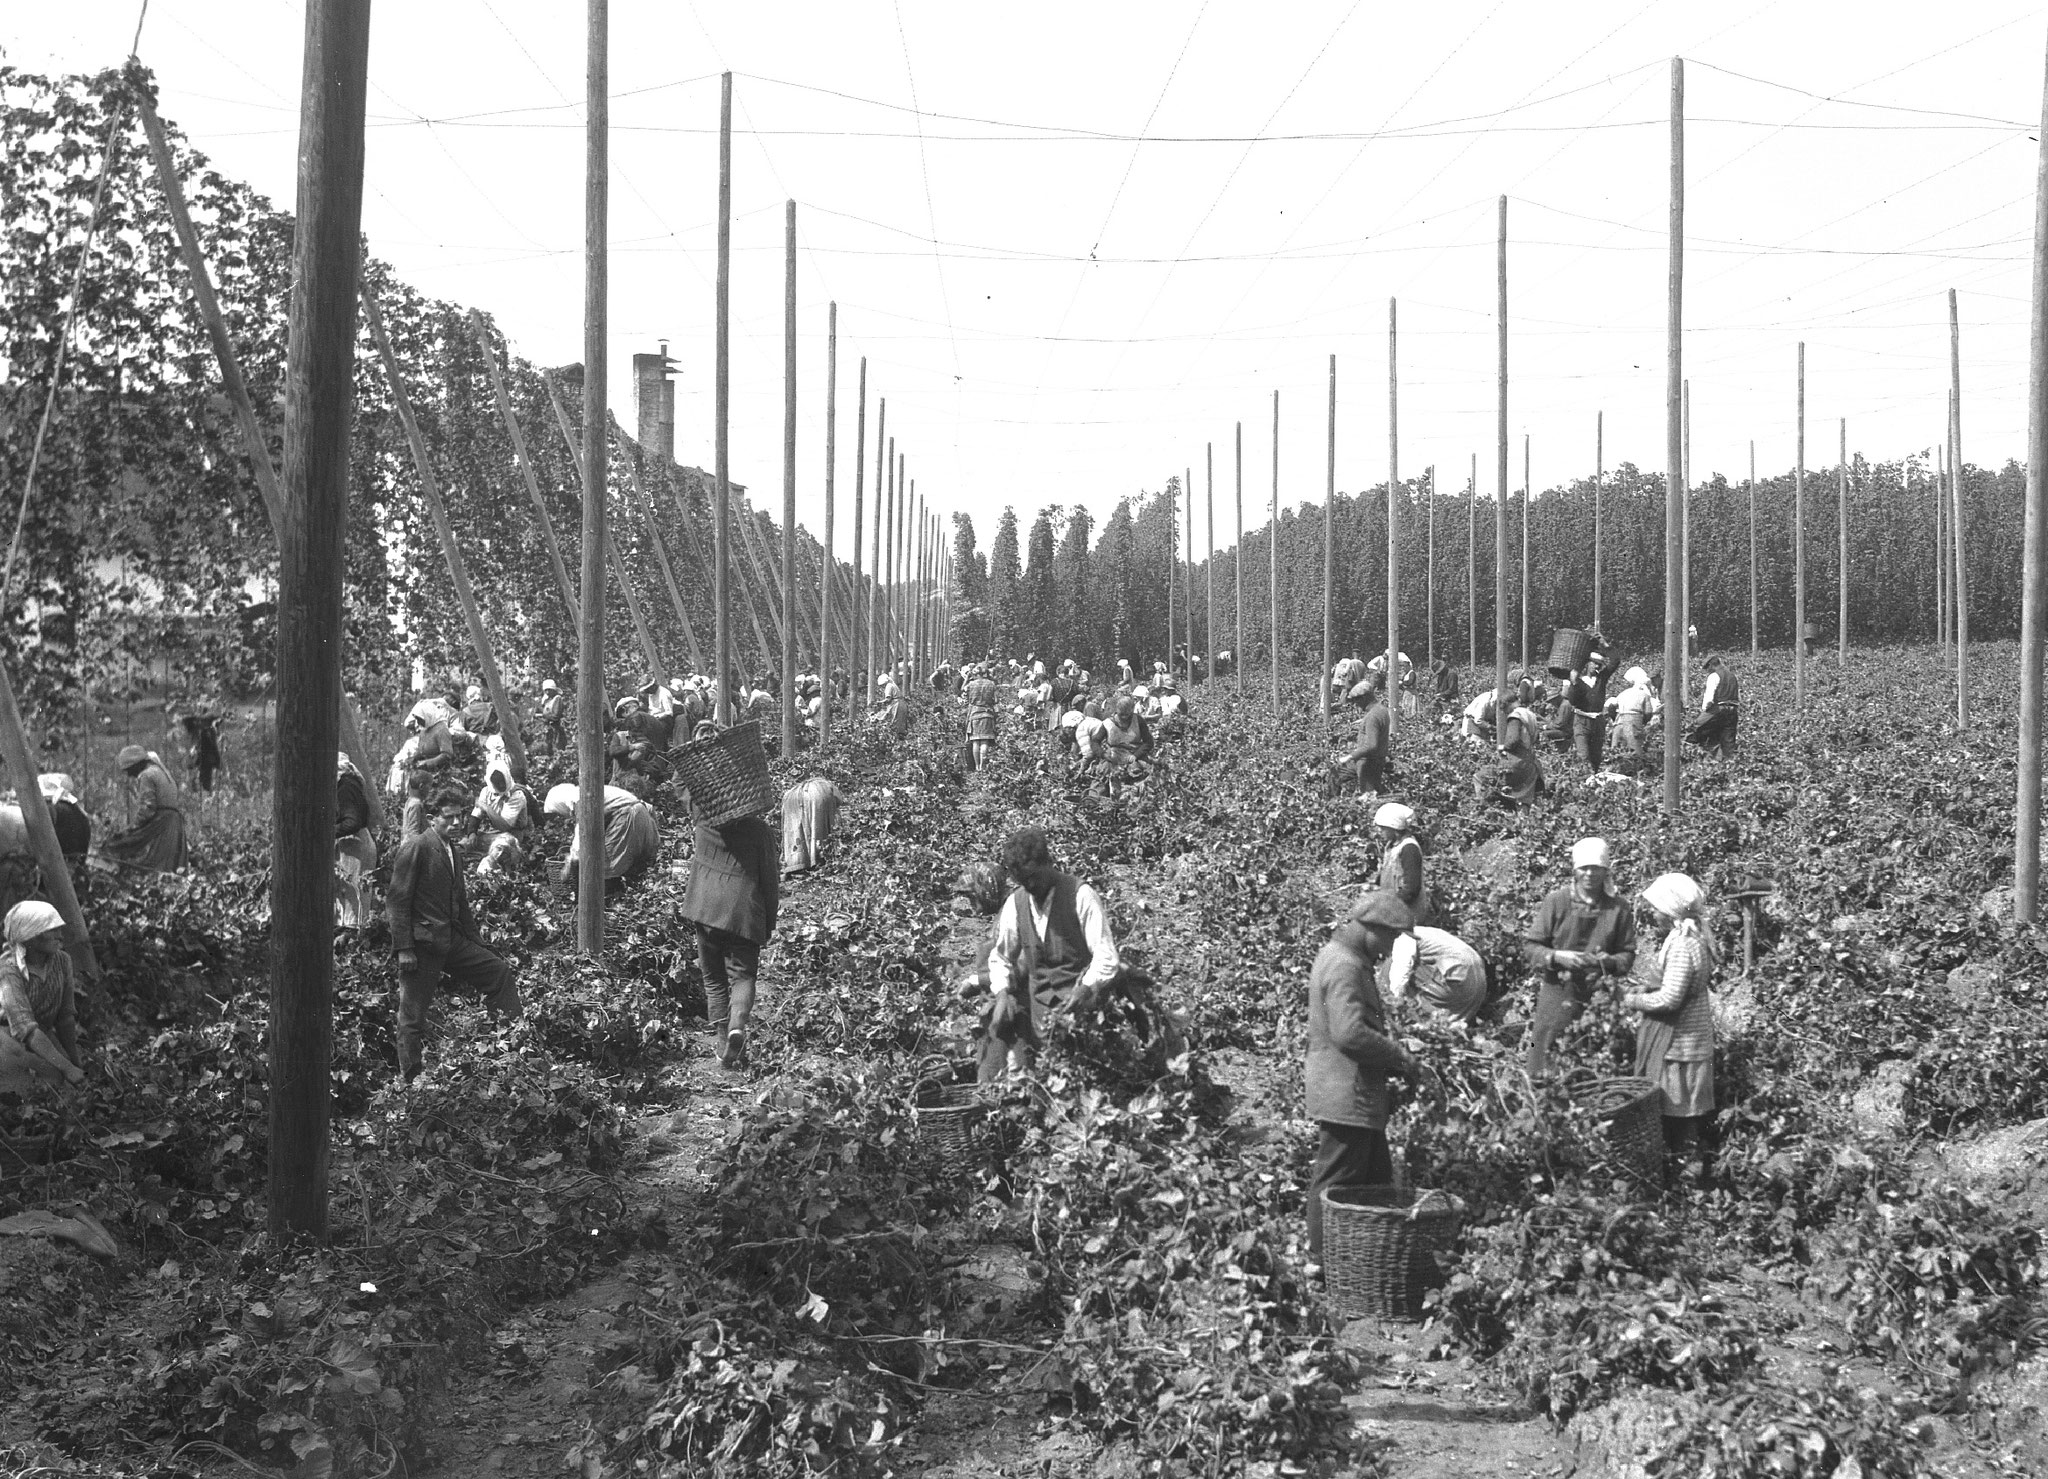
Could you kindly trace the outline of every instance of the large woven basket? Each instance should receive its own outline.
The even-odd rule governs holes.
[[[1407,1320],[1422,1318],[1425,1294],[1446,1281],[1438,1255],[1449,1251],[1458,1234],[1464,1209],[1459,1199],[1446,1192],[1383,1185],[1332,1187],[1322,1192],[1323,1264],[1326,1291],[1334,1311],[1347,1318],[1366,1316]]]
[[[1638,1077],[1615,1077],[1576,1083],[1570,1089],[1573,1099],[1606,1124],[1607,1139],[1620,1168],[1645,1192],[1660,1193],[1664,1183],[1665,1145],[1663,1135],[1661,1090],[1650,1080]]]
[[[947,1170],[964,1171],[978,1165],[984,1157],[983,1130],[988,1106],[978,1083],[927,1081],[919,1086],[913,1107],[918,1139]]]
[[[1589,630],[1562,627],[1554,630],[1551,650],[1547,666],[1552,674],[1560,676],[1583,669],[1592,653],[1600,647],[1602,640],[1599,634]]]
[[[777,803],[757,722],[749,721],[679,747],[670,755],[678,778],[689,793],[697,822],[713,826],[768,811]]]

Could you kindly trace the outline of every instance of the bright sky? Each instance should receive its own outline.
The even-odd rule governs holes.
[[[2040,5],[1641,0],[1117,4],[710,4],[617,0],[612,6],[611,396],[631,426],[630,355],[666,338],[679,361],[678,456],[711,465],[718,72],[735,72],[732,473],[772,506],[781,481],[783,201],[799,202],[800,519],[822,526],[826,302],[840,305],[840,490],[850,496],[859,359],[927,503],[972,514],[985,547],[1002,505],[1087,504],[1096,514],[1179,471],[1216,447],[1220,545],[1230,542],[1233,425],[1242,420],[1249,525],[1271,497],[1273,391],[1281,392],[1281,499],[1322,497],[1329,357],[1339,358],[1337,486],[1368,487],[1388,474],[1388,299],[1399,299],[1400,467],[1462,488],[1473,454],[1494,490],[1496,199],[1509,196],[1512,483],[1529,433],[1538,487],[1592,471],[1596,412],[1605,412],[1606,461],[1663,466],[1669,58],[1688,59],[1686,367],[1693,389],[1694,477],[1794,461],[1796,343],[1806,342],[1809,467],[1832,465],[1842,416],[1852,451],[1887,459],[1929,447],[1942,433],[1948,375],[1947,289],[1960,292],[1965,455],[1989,465],[2023,453],[2032,210],[2047,12]],[[373,250],[425,292],[482,307],[539,363],[581,359],[583,7],[570,0],[386,0],[374,14],[365,228]],[[219,166],[288,207],[293,200],[302,7],[287,0],[153,0],[140,53],[162,78],[165,110]],[[32,70],[83,71],[118,63],[136,24],[137,0],[11,6],[0,31],[8,62]]]

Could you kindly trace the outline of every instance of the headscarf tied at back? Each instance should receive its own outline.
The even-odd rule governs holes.
[[[26,972],[27,966],[25,947],[28,942],[52,930],[64,928],[63,916],[54,906],[46,902],[29,900],[17,904],[6,914],[4,926],[5,941],[10,948],[17,966]]]
[[[1699,942],[1711,966],[1718,966],[1719,957],[1710,932],[1701,927],[1706,908],[1704,892],[1688,874],[1668,873],[1659,876],[1641,891],[1641,899],[1674,921],[1673,934],[1687,936]]]
[[[131,766],[143,763],[150,758],[150,753],[138,744],[130,744],[123,747],[115,756],[117,768],[125,770]]]

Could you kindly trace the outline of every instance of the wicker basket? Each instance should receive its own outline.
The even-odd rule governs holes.
[[[1661,1090],[1650,1080],[1638,1077],[1620,1077],[1593,1080],[1571,1087],[1572,1098],[1606,1124],[1608,1140],[1617,1163],[1644,1191],[1660,1193],[1664,1184],[1665,1143],[1663,1135]]]
[[[1603,640],[1598,633],[1588,630],[1561,627],[1554,630],[1551,650],[1547,666],[1552,674],[1559,676],[1582,670],[1593,652],[1601,648]]]
[[[688,792],[697,822],[714,826],[770,810],[777,803],[757,722],[749,721],[677,748],[671,756],[677,776]]]
[[[948,1170],[963,1171],[978,1165],[984,1156],[983,1129],[988,1107],[980,1085],[973,1082],[948,1082],[928,1080],[919,1085],[913,1106],[918,1138]]]
[[[1322,1193],[1323,1263],[1326,1290],[1333,1309],[1344,1317],[1372,1316],[1405,1320],[1421,1319],[1425,1294],[1446,1281],[1437,1255],[1448,1252],[1459,1233],[1464,1208],[1458,1198],[1444,1192],[1391,1186],[1353,1186],[1328,1188]]]

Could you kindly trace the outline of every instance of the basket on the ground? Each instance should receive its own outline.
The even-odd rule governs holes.
[[[751,721],[686,744],[670,753],[676,775],[688,792],[697,822],[713,826],[771,810],[777,799],[771,781],[758,723]]]
[[[919,1141],[931,1150],[939,1162],[950,1170],[966,1170],[978,1164],[983,1157],[983,1129],[988,1106],[980,1085],[972,1082],[944,1082],[932,1080],[920,1084],[912,1107]]]
[[[1459,1199],[1446,1192],[1391,1186],[1348,1186],[1328,1188],[1322,1194],[1322,1252],[1325,1287],[1333,1309],[1344,1317],[1374,1316],[1407,1320],[1422,1318],[1424,1294],[1446,1282],[1437,1254],[1449,1251],[1458,1234],[1464,1209]]]
[[[1606,1125],[1607,1137],[1616,1161],[1643,1189],[1655,1192],[1663,1188],[1665,1153],[1662,1119],[1662,1093],[1656,1084],[1646,1078],[1628,1076],[1593,1080],[1571,1086],[1572,1098]]]
[[[1547,665],[1552,674],[1560,676],[1583,670],[1593,652],[1600,649],[1603,640],[1597,632],[1565,627],[1554,629],[1551,650]]]

